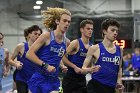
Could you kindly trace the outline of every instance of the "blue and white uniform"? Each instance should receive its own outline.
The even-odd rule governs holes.
[[[134,52],[132,55],[132,66],[134,69],[138,69],[138,74],[140,74],[140,55],[136,55]]]
[[[67,74],[64,76],[62,83],[63,91],[63,93],[78,93],[76,92],[81,93],[87,93],[85,92],[86,90],[86,79],[85,75],[81,74],[77,74],[74,70],[73,68],[69,67],[68,68]],[[79,49],[77,53],[72,55],[68,55],[68,60],[77,66],[77,67],[82,68],[84,60],[85,60],[87,53],[88,49],[86,49],[82,40],[81,39],[81,38],[78,39],[79,45]],[[93,44],[89,43],[90,46]]]
[[[60,43],[60,44],[55,41],[54,31],[50,32],[50,44],[45,46],[43,46],[37,51],[37,55],[39,58],[40,59],[50,65],[55,67],[56,68],[56,72],[49,72],[45,69],[41,69],[43,68],[40,66],[33,75],[29,82],[29,89],[30,89],[32,93],[50,93],[52,91],[59,91],[60,83],[60,81],[58,77],[59,68],[60,62],[62,58],[66,51],[66,41],[65,37],[62,43]]]
[[[26,54],[29,49],[27,41],[25,44],[24,42],[24,52],[22,56],[23,57],[17,56],[17,60],[21,62],[22,63],[23,63],[22,69],[17,70],[16,77],[16,81],[21,81],[27,83],[28,81],[31,77],[35,71],[35,67],[34,69],[35,65],[35,64],[31,62],[31,61],[26,58]]]
[[[84,60],[85,60],[87,53],[88,49],[86,49],[81,39],[82,38],[78,39],[79,45],[79,49],[77,53],[73,55],[68,55],[68,57],[69,61],[70,61],[77,66],[77,67],[82,68]],[[76,73],[73,68],[69,67],[68,68],[67,74],[68,73],[76,74]],[[93,44],[90,43],[89,45],[91,46]],[[83,75],[82,73],[81,75]]]
[[[95,73],[92,74],[92,79],[97,81],[105,85],[115,88],[116,86],[118,74],[121,57],[121,54],[120,47],[116,45],[116,52],[114,53],[113,54],[108,52],[105,48],[103,44],[104,43],[99,43],[100,51],[100,55],[95,65],[100,65],[101,67],[99,71]]]

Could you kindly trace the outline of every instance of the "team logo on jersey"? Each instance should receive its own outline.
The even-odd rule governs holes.
[[[86,57],[87,53],[82,52],[81,51],[80,56]]]
[[[64,53],[65,53],[65,49],[62,48],[64,47],[59,48],[51,47],[50,51],[52,51],[58,53],[58,56],[63,57]]]
[[[62,46],[59,50],[58,56],[63,57],[64,53],[65,53],[65,49],[62,48]]]
[[[101,55],[105,55],[105,53],[101,53]]]
[[[115,56],[115,65],[119,65],[120,61],[120,57],[119,56]]]
[[[115,66],[116,65],[119,65],[120,61],[120,56],[115,56],[114,58],[108,57],[102,57],[102,61],[111,62],[113,62]]]
[[[83,52],[85,50],[81,49],[80,50],[80,56],[85,57],[86,57],[87,53]]]

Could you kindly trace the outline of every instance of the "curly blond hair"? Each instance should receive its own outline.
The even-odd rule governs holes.
[[[67,9],[61,8],[56,7],[56,8],[47,7],[47,10],[45,10],[41,11],[41,12],[43,19],[43,23],[47,29],[52,30],[56,29],[56,25],[57,26],[55,22],[56,18],[58,20],[60,20],[61,16],[64,14],[70,15],[71,16],[70,10],[69,12]]]

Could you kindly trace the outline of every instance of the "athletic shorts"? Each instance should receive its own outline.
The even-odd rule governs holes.
[[[34,73],[28,83],[29,90],[33,93],[49,93],[53,91],[59,91],[60,83],[59,78],[57,77],[45,76],[37,72],[35,73]]]
[[[27,83],[24,82],[19,80],[16,80],[16,84],[17,90],[18,93],[28,93],[28,87]]]
[[[80,75],[67,73],[66,76],[64,76],[62,83],[63,93],[86,93],[86,79],[84,75]]]
[[[89,81],[87,87],[87,93],[115,93],[115,88],[111,87],[107,85],[105,85],[101,83],[96,80],[93,80],[93,79]]]
[[[16,68],[13,74],[13,80],[16,81],[16,76],[17,70]]]

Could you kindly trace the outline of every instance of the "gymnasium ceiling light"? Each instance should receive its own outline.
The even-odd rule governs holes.
[[[42,7],[38,5],[36,5],[32,7],[34,8],[32,9],[40,9]]]
[[[37,0],[36,3],[38,5],[44,4],[43,3],[43,1],[41,0]]]

